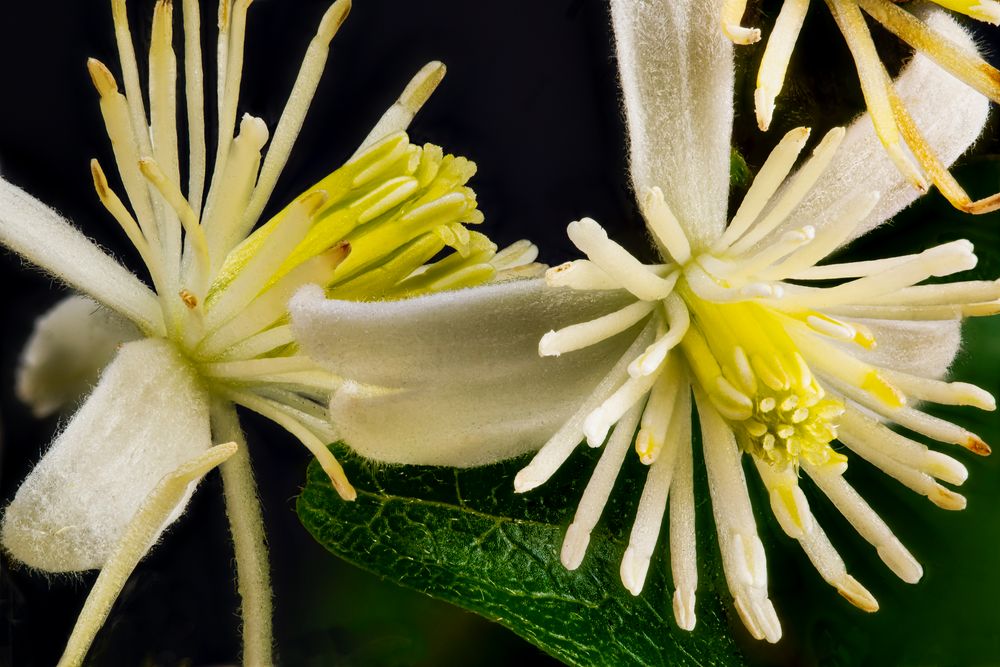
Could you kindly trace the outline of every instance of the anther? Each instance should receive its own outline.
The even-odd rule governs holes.
[[[190,309],[195,309],[198,305],[198,299],[193,293],[186,289],[181,289],[179,295],[184,304]]]

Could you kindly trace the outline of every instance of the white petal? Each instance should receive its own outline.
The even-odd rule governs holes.
[[[357,302],[327,299],[317,286],[305,286],[288,302],[294,334],[304,353],[339,376],[362,383],[397,388],[473,379],[483,382],[507,379],[529,369],[545,368],[558,375],[562,368],[586,363],[592,358],[585,349],[541,365],[538,350],[539,341],[547,331],[596,318],[619,309],[635,299],[620,291],[584,291],[547,287],[542,279],[509,282],[440,293],[401,301]]]
[[[121,344],[139,338],[141,334],[133,323],[87,297],[74,295],[64,299],[36,321],[33,332],[22,352],[16,378],[16,393],[19,399],[29,405],[36,417],[46,417],[90,391],[104,368],[113,358]]]
[[[163,332],[162,314],[155,295],[142,282],[73,227],[57,213],[27,193],[0,178],[0,243],[23,256],[41,268],[127,317],[149,332]]]
[[[714,242],[723,231],[727,215],[733,106],[733,44],[719,30],[719,2],[706,0],[612,0],[612,11],[620,73],[631,142],[630,152],[633,187],[638,194],[646,187],[660,186],[667,202],[694,246],[702,248]]]
[[[960,320],[925,321],[857,320],[870,329],[876,340],[876,346],[870,350],[863,350],[854,345],[850,347],[851,354],[870,364],[930,378],[939,378],[946,374],[961,346],[961,324]]]
[[[191,368],[164,340],[147,339],[126,344],[103,374],[97,387],[21,486],[4,515],[0,538],[5,549],[15,558],[33,567],[52,572],[77,571],[102,567],[140,505],[164,475],[211,447],[207,395]],[[180,516],[193,486],[163,527]]]
[[[383,462],[467,467],[512,457],[541,446],[575,411],[634,338],[626,332],[600,344],[559,357],[539,357],[537,343],[546,330],[614,310],[630,298],[619,292],[586,292],[546,287],[541,279],[498,284],[394,302],[360,303],[326,300],[319,288],[304,288],[290,302],[293,325],[302,349],[317,361],[347,379],[382,386],[382,390],[349,382],[335,393],[329,410],[337,435],[364,456]]]
[[[854,198],[872,191],[881,193],[881,198],[872,211],[846,240],[852,240],[881,224],[914,201],[920,194],[897,169],[876,136],[869,116],[866,112],[852,123],[840,148],[826,172],[777,233],[782,233],[809,223],[819,229],[836,218],[836,212]],[[927,57],[917,53],[896,80],[896,89],[928,143],[946,165],[950,165],[972,145],[984,127],[990,106],[986,98],[943,70]],[[975,49],[974,40],[942,10],[927,11],[926,20],[930,27],[970,50]]]

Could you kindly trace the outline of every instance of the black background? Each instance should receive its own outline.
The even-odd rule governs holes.
[[[415,141],[432,141],[476,161],[481,168],[472,183],[488,221],[483,229],[501,246],[527,236],[543,247],[542,261],[557,263],[575,255],[565,236],[565,224],[586,214],[606,224],[626,247],[645,248],[626,174],[625,135],[619,110],[615,66],[605,3],[597,0],[441,1],[359,0],[335,40],[328,68],[298,144],[271,202],[283,203],[343,162],[415,71],[431,58],[446,61],[449,75],[410,129]],[[403,665],[506,665],[514,661],[543,665],[550,660],[497,625],[400,589],[337,562],[311,541],[294,516],[294,498],[303,481],[307,454],[292,438],[271,424],[248,416],[244,421],[261,486],[273,562],[277,641],[286,664]],[[137,259],[92,192],[88,163],[91,156],[112,163],[85,60],[96,55],[118,73],[108,2],[52,2],[0,0],[0,174],[63,213],[128,265],[138,269]],[[94,664],[216,664],[236,661],[239,649],[238,616],[219,481],[212,475],[164,540],[131,578],[92,654]],[[0,332],[0,403],[4,422],[0,498],[6,504],[50,438],[58,420],[35,421],[12,395],[15,361],[35,319],[65,294],[56,284],[5,251],[0,256],[5,321]],[[0,599],[0,665],[53,665],[94,577],[45,579],[3,561]],[[327,3],[319,0],[257,0],[250,12],[243,93],[239,107],[275,126],[306,46]],[[825,104],[828,80],[821,78],[815,90],[790,90],[803,101],[800,113],[781,116],[772,133],[824,111],[824,127],[843,121],[859,107],[857,91],[850,86],[836,98],[844,110]],[[813,42],[795,69],[850,67],[842,46]],[[745,105],[738,116],[737,138],[755,165],[774,140],[760,141]],[[130,11],[137,50],[147,43],[153,2],[131,0]],[[202,8],[206,59],[213,53],[214,2]],[[808,23],[822,33],[829,18],[814,10]],[[212,67],[206,70],[209,91],[215,89]]]

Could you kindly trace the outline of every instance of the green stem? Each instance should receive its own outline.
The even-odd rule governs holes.
[[[237,442],[239,449],[221,468],[227,514],[233,539],[237,571],[238,589],[242,604],[243,636],[243,664],[255,666],[273,665],[272,598],[268,560],[261,508],[246,443],[233,404],[227,401],[216,401],[212,408],[212,424],[215,441]]]

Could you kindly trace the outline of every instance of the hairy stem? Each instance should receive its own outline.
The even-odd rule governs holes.
[[[227,401],[216,401],[212,408],[212,423],[214,436],[217,440],[238,442],[238,452],[221,466],[226,508],[233,540],[237,570],[238,590],[242,603],[243,637],[243,664],[248,665],[273,665],[272,598],[269,569],[262,514],[246,444],[233,404]]]

